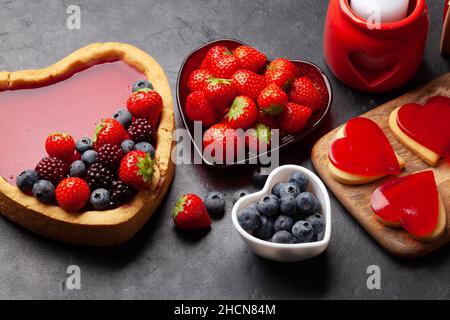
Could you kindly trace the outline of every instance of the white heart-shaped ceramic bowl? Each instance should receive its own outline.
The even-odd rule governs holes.
[[[324,184],[316,174],[309,170],[303,167],[294,165],[284,165],[271,172],[264,187],[261,191],[250,194],[242,198],[233,206],[232,213],[232,221],[234,226],[241,238],[254,253],[260,256],[271,260],[283,262],[293,262],[308,259],[316,256],[322,253],[327,247],[329,243],[331,232],[331,208],[329,194]],[[321,204],[321,212],[325,219],[326,225],[322,240],[315,242],[296,244],[279,244],[261,240],[248,233],[239,225],[237,217],[238,212],[254,203],[257,203],[264,196],[271,193],[272,187],[279,182],[286,183],[290,174],[294,172],[303,172],[309,179],[308,191],[316,195]]]

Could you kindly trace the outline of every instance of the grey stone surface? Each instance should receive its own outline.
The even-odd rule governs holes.
[[[133,240],[117,248],[95,249],[62,244],[34,235],[4,219],[0,219],[0,298],[55,298],[59,299],[112,298],[142,298],[285,299],[419,298],[450,299],[450,251],[448,246],[420,260],[407,262],[390,257],[352,218],[333,197],[333,231],[330,246],[324,254],[312,260],[293,264],[279,264],[259,258],[246,249],[231,226],[230,205],[224,218],[214,221],[212,231],[201,237],[188,237],[176,231],[170,218],[170,212],[177,197],[188,190],[203,195],[213,189],[225,192],[230,200],[234,190],[249,186],[250,172],[245,167],[229,171],[213,171],[203,166],[178,166],[173,186],[157,213]],[[0,0],[0,70],[39,68],[52,63],[76,49],[92,42],[115,41],[127,42],[146,50],[164,66],[174,91],[179,67],[185,56],[198,46],[215,38],[226,37],[236,38],[255,46],[272,57],[281,56],[310,60],[327,69],[322,57],[322,30],[328,1],[323,0],[261,1],[118,1],[50,1]],[[439,55],[438,45],[441,27],[443,1],[431,0],[429,4],[432,21],[424,64],[415,78],[401,90],[387,94],[363,94],[350,90],[331,76],[335,97],[332,111],[324,125],[313,136],[282,153],[282,162],[310,166],[309,155],[314,141],[331,129],[347,120],[448,71],[450,62]],[[66,277],[66,267],[72,263],[81,267],[82,290],[66,290],[62,284]],[[81,30],[67,30],[66,25],[66,7],[71,4],[80,4],[82,12]],[[366,286],[366,268],[371,264],[379,265],[382,273],[382,290],[369,291]]]

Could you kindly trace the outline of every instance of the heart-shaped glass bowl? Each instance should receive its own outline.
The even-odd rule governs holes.
[[[209,50],[214,46],[221,45],[233,50],[239,46],[244,45],[244,43],[233,39],[219,39],[202,46],[193,51],[184,61],[178,74],[177,85],[177,99],[179,111],[184,125],[187,130],[197,152],[201,155],[203,162],[209,165],[217,167],[228,167],[246,163],[255,158],[266,154],[257,154],[253,152],[248,152],[244,160],[237,161],[231,164],[216,164],[203,157],[202,146],[197,144],[194,138],[194,125],[192,121],[188,119],[185,113],[185,104],[189,91],[187,84],[190,75],[194,70],[198,69],[201,63]],[[294,63],[302,70],[306,70],[309,75],[313,75],[317,80],[322,81],[327,91],[328,99],[326,106],[320,110],[316,110],[305,128],[299,134],[293,135],[281,135],[279,146],[276,148],[269,149],[266,153],[289,146],[307,136],[319,126],[330,109],[332,102],[332,90],[329,79],[321,68],[311,62],[300,60],[290,60]]]

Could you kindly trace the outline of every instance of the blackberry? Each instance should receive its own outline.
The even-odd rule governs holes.
[[[40,180],[47,180],[51,182],[55,187],[68,175],[69,171],[69,165],[63,161],[53,157],[46,157],[41,159],[37,165],[35,169],[39,176]]]
[[[116,174],[107,167],[100,163],[94,163],[87,171],[85,179],[89,186],[91,190],[95,190],[100,188],[109,189],[116,177]]]
[[[105,144],[98,149],[98,154],[99,160],[103,165],[108,166],[113,168],[117,167],[124,156],[122,149],[118,146],[110,144]]]
[[[111,189],[111,202],[112,202],[114,206],[119,206],[128,203],[134,196],[136,194],[136,190],[131,186],[119,180],[115,180],[117,181],[113,181]]]
[[[155,130],[149,122],[149,121],[145,119],[139,118],[134,121],[128,129],[128,133],[131,140],[132,140],[136,143],[143,142],[148,142],[152,144],[153,145],[155,145],[156,139],[156,132]]]

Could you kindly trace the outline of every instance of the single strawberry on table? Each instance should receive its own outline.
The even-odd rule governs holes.
[[[256,49],[252,47],[246,45],[242,45],[234,50],[234,54],[239,61],[242,68],[255,72],[261,69],[265,66],[267,61],[267,57]]]
[[[210,126],[217,122],[218,118],[218,114],[211,104],[208,99],[207,93],[204,91],[194,91],[187,96],[186,103],[186,114],[188,118],[192,121],[201,121],[203,126]]]
[[[210,103],[213,108],[220,112],[227,108],[229,108],[237,94],[232,82],[233,80],[211,77],[206,81],[207,85],[205,89],[206,94],[208,99]]]
[[[101,120],[100,125],[97,125],[93,140],[93,145],[95,150],[97,150],[102,146],[106,144],[116,145],[120,146],[121,142],[128,139],[128,135],[123,126],[116,120],[111,118]]]
[[[239,138],[235,130],[228,125],[224,123],[219,123],[212,126],[207,130],[205,132],[203,136],[203,146],[204,150],[207,149],[212,157],[220,157],[215,151],[220,151],[222,158],[217,160],[233,160],[236,154]]]
[[[206,89],[208,85],[207,80],[214,76],[212,74],[209,70],[201,68],[200,69],[194,70],[190,75],[188,81],[188,87],[190,91],[197,91]]]
[[[120,164],[119,171],[119,179],[125,183],[137,189],[142,190],[148,189],[150,188],[154,171],[155,160],[151,159],[148,153],[141,151],[133,151],[125,155]]]
[[[241,95],[247,96],[256,101],[260,93],[266,86],[266,82],[264,76],[258,74],[254,72],[245,69],[241,69],[237,71],[232,75],[233,84],[237,91]]]
[[[320,109],[323,105],[323,98],[321,93],[311,79],[305,77],[301,77],[294,80],[288,95],[290,101],[302,105],[307,106],[313,111]]]
[[[198,230],[208,228],[211,224],[211,220],[208,213],[206,208],[201,198],[194,194],[187,194],[180,197],[176,204],[172,214],[172,217],[177,228],[184,230]]]
[[[297,66],[292,62],[287,59],[283,58],[277,58],[271,62],[267,68],[264,76],[268,84],[269,83],[274,83],[285,90],[289,89],[292,83],[297,75],[299,71]]]
[[[244,96],[237,96],[234,100],[228,112],[224,118],[224,123],[228,125],[234,129],[247,129],[251,127],[256,120],[258,111],[256,105],[253,100],[248,97]]]
[[[127,101],[127,107],[131,114],[136,118],[145,118],[149,120],[152,126],[156,127],[162,110],[163,105],[163,101],[159,93],[152,89],[144,88],[145,89],[140,89],[135,92],[131,94]]]
[[[309,107],[303,106],[295,103],[289,102],[283,111],[279,116],[279,121],[281,130],[286,133],[291,134],[296,134],[303,130],[306,125],[311,117],[313,111]]]
[[[89,200],[90,194],[90,189],[87,183],[83,179],[77,178],[71,177],[73,178],[67,178],[61,181],[56,188],[55,193],[57,202],[60,207],[65,210],[70,212],[77,211],[81,209],[86,205]]]
[[[75,142],[73,138],[69,135],[64,133],[51,133],[47,138],[45,144],[45,148],[47,153],[50,157],[54,157],[64,161],[70,159],[74,155],[75,149]]]
[[[284,108],[288,102],[288,97],[284,90],[278,86],[274,83],[270,83],[266,88],[264,88],[261,92],[258,97],[257,103],[260,110],[265,114],[272,116],[276,115],[282,112]]]
[[[257,123],[254,128],[246,133],[245,139],[246,145],[249,149],[249,150],[253,152],[257,152],[261,150],[268,151],[270,146],[272,137],[271,132],[271,128],[261,123]]]

